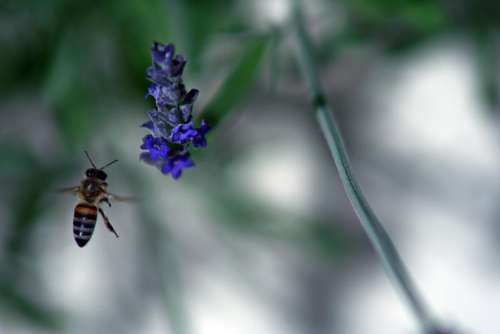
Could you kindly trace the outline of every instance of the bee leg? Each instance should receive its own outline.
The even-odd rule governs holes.
[[[107,197],[106,197],[102,199],[101,202],[105,202],[109,207],[111,207],[111,203]]]
[[[106,226],[112,233],[114,233],[117,238],[119,238],[119,235],[117,233],[114,229],[109,220],[107,216],[106,216],[101,208],[99,208],[99,211],[103,218]]]

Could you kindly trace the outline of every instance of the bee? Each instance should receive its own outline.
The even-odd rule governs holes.
[[[107,175],[103,170],[119,160],[113,160],[98,169],[87,151],[83,151],[92,166],[85,171],[85,178],[81,181],[79,186],[71,187],[60,189],[61,192],[68,192],[79,196],[80,202],[75,206],[73,220],[73,233],[75,241],[79,247],[84,247],[89,241],[94,231],[97,219],[98,211],[102,217],[107,228],[111,232],[119,239],[119,236],[111,224],[109,219],[101,208],[101,204],[104,203],[111,207],[110,199],[125,201],[127,199],[107,192],[108,183],[106,181]]]

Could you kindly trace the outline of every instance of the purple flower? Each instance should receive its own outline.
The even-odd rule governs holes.
[[[194,147],[206,147],[207,143],[205,136],[205,134],[209,129],[208,124],[204,119],[201,124],[200,128],[197,129],[193,127],[193,122],[181,124],[177,125],[172,131],[171,138],[172,142],[181,144],[185,144],[192,143]]]
[[[207,143],[205,136],[209,129],[207,122],[203,119],[199,128],[195,128],[193,124],[193,106],[199,93],[197,89],[187,90],[183,82],[182,75],[187,60],[181,55],[175,54],[175,48],[173,44],[162,44],[155,41],[151,50],[152,60],[152,65],[147,69],[146,76],[152,82],[146,94],[146,98],[150,96],[155,100],[155,109],[149,112],[149,120],[141,126],[147,129],[152,133],[143,138],[142,151],[140,158],[147,163],[155,166],[160,169],[163,174],[171,174],[174,179],[179,179],[184,169],[194,167],[194,162],[190,159],[189,151],[191,147],[197,148],[206,147]]]
[[[156,41],[153,43],[152,52],[152,58],[154,63],[156,64],[160,64],[166,60],[167,59],[172,59],[173,56],[175,51],[175,48],[173,44],[169,44],[165,45],[157,42]]]
[[[192,122],[188,123],[183,123],[179,124],[172,130],[171,137],[172,142],[181,144],[185,144],[190,142],[198,133],[193,127],[193,126]]]
[[[154,136],[159,137],[163,137],[168,135],[169,131],[168,125],[168,121],[165,117],[165,114],[161,112],[156,109],[149,111],[148,115],[150,120],[141,125],[150,130]]]
[[[143,137],[143,143],[140,148],[149,151],[149,158],[151,161],[155,161],[159,159],[168,159],[168,153],[170,152],[170,148],[168,145],[167,141],[162,138],[155,137],[150,134]]]
[[[187,60],[181,55],[175,55],[175,48],[173,44],[169,44],[165,45],[157,42],[154,42],[152,49],[151,48],[153,65],[147,69],[147,75],[148,79],[156,83],[163,84],[169,81],[174,81],[178,79],[182,76],[183,70]]]
[[[152,83],[147,92],[146,97],[152,96],[155,100],[157,105],[161,106],[165,105],[174,106],[178,104],[185,98],[186,92],[184,85],[180,84],[173,83],[169,83],[164,85],[160,85],[155,83]]]
[[[177,155],[170,159],[165,161],[161,167],[161,171],[164,175],[170,173],[174,179],[178,179],[182,174],[183,169],[194,167],[194,163],[189,157],[189,153],[184,155]]]

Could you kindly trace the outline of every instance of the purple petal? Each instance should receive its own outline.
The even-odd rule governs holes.
[[[154,83],[148,87],[148,91],[147,92],[146,97],[151,96],[156,100],[159,98],[160,92],[160,86]]]
[[[143,138],[143,143],[140,148],[143,149],[148,150],[152,148],[154,144],[154,138],[151,134],[147,135]]]
[[[191,89],[184,97],[182,103],[185,104],[193,104],[199,94],[199,90],[195,89]]]
[[[166,159],[170,150],[169,146],[165,143],[161,143],[159,153],[160,151],[160,156],[165,159]]]
[[[150,158],[150,153],[148,152],[142,152],[139,157],[140,160],[146,162],[146,163],[151,164],[153,163]]]
[[[168,160],[162,165],[161,170],[161,172],[164,174],[168,174],[172,169],[173,165],[171,161],[169,160]]]
[[[154,130],[154,123],[152,121],[148,121],[144,123],[140,126],[143,127],[144,127],[152,131]]]
[[[176,57],[172,60],[171,75],[175,77],[180,76],[182,75],[184,68],[186,64],[186,61],[182,55],[176,55]]]
[[[182,174],[182,167],[176,165],[172,168],[171,173],[172,176],[175,180],[179,179]]]
[[[186,159],[182,161],[182,164],[183,168],[190,168],[195,166],[194,162],[192,162],[194,161],[188,158],[186,158]]]
[[[153,148],[151,149],[150,150],[150,159],[153,161],[157,161],[160,156],[160,151],[158,149],[154,148]]]
[[[203,134],[207,132],[210,128],[207,121],[203,119],[201,122],[201,127],[200,125],[199,131],[203,133]]]
[[[170,108],[167,113],[167,115],[166,115],[169,122],[173,124],[177,124],[179,121],[177,114],[177,109],[175,108]]]
[[[206,147],[207,145],[207,141],[205,137],[203,136],[197,136],[193,141],[193,143],[194,147],[198,148],[202,147]]]
[[[169,61],[172,57],[175,51],[175,48],[173,44],[169,44],[165,45],[161,43],[155,41],[151,50],[153,61],[156,63],[161,64],[166,61]]]

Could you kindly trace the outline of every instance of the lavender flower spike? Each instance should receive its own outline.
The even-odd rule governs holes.
[[[175,179],[180,178],[184,169],[195,167],[194,163],[190,158],[190,148],[207,147],[205,135],[209,130],[209,124],[203,119],[199,128],[195,128],[192,113],[194,104],[199,93],[197,89],[186,90],[182,77],[183,71],[187,60],[181,55],[175,53],[175,48],[173,44],[162,44],[154,41],[151,51],[152,59],[152,65],[146,70],[146,78],[152,82],[146,93],[146,97],[152,97],[155,102],[154,109],[149,112],[149,119],[141,126],[152,132],[143,138],[143,143],[140,147],[142,151],[140,155],[140,159],[151,165],[155,166],[164,174],[169,174]]]

